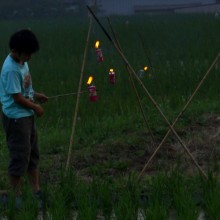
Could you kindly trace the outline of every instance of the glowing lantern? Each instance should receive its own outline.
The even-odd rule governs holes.
[[[92,82],[93,81],[93,77],[91,76],[90,76],[87,81],[87,85],[89,86]]]
[[[149,69],[148,68],[146,65],[144,68],[139,70],[139,78],[143,78],[145,76],[145,72]]]
[[[96,41],[95,46],[97,56],[97,60],[98,62],[102,62],[104,59],[102,52],[103,51],[99,48],[100,42],[98,41]]]
[[[144,71],[147,71],[148,69],[148,67],[146,65],[144,68]]]
[[[115,73],[113,69],[110,69],[109,72],[109,81],[111,84],[115,84],[116,80]]]
[[[98,41],[96,41],[95,46],[96,49],[100,48],[99,47],[100,42]]]
[[[93,78],[94,77],[90,76],[87,81],[88,88],[90,101],[95,102],[99,99],[98,98],[96,88],[93,84],[92,86],[91,84],[93,80]]]

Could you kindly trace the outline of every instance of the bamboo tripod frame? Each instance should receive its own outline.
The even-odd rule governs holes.
[[[176,137],[179,142],[184,149],[195,165],[201,173],[206,179],[208,178],[206,174],[203,170],[199,165],[197,161],[196,161],[191,153],[182,140],[176,132],[164,114],[160,108],[157,103],[144,85],[137,75],[133,68],[130,64],[125,56],[120,49],[116,43],[110,36],[100,22],[88,5],[87,7],[88,9],[95,19],[100,26],[103,31],[107,37],[113,45],[116,50],[122,59],[125,63],[128,68],[129,68],[131,72],[145,92],[147,96],[158,111],[169,127],[172,132]]]

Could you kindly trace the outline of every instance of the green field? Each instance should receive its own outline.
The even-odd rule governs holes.
[[[82,92],[87,90],[86,83],[88,76],[94,75],[94,83],[98,91],[99,101],[90,103],[88,93],[81,94],[71,159],[70,171],[77,174],[68,174],[69,180],[62,179],[63,169],[65,167],[69,146],[73,117],[76,103],[76,95],[50,99],[48,103],[44,104],[45,114],[42,118],[37,119],[41,152],[41,183],[49,188],[43,191],[56,192],[60,206],[54,203],[50,211],[55,213],[55,220],[64,214],[63,212],[70,199],[70,205],[73,202],[67,195],[78,194],[73,196],[80,207],[78,210],[79,216],[87,213],[88,216],[81,216],[79,219],[96,219],[97,210],[102,209],[107,220],[113,208],[119,220],[127,208],[129,210],[127,219],[134,219],[140,204],[132,197],[133,190],[144,190],[139,186],[136,188],[136,180],[120,180],[134,174],[135,179],[149,156],[145,149],[150,149],[148,153],[155,149],[150,136],[150,130],[154,136],[157,146],[169,127],[136,80],[134,80],[148,122],[149,128],[146,125],[131,84],[129,76],[122,59],[94,20],[89,43],[87,62],[84,72]],[[153,16],[113,17],[110,19],[123,52],[139,77],[141,68],[148,66],[148,71],[140,79],[157,103],[160,109],[171,123],[181,110],[212,63],[220,50],[220,20],[215,18],[214,15],[152,15]],[[89,23],[88,20],[80,21],[74,18],[48,19],[48,20],[0,21],[1,27],[0,46],[0,60],[2,63],[8,53],[8,39],[12,33],[21,28],[31,28],[38,36],[41,49],[32,59],[29,64],[35,91],[42,92],[49,96],[77,92]],[[204,123],[204,115],[218,115],[220,111],[219,96],[220,93],[219,63],[215,66],[190,105],[175,127],[182,138],[190,136],[186,128],[196,123]],[[178,205],[178,196],[184,197],[185,186],[177,186],[178,193],[167,189],[164,200],[160,201],[158,195],[151,195],[154,202],[150,205],[146,202],[148,209],[145,215],[151,219],[167,219],[167,211],[171,207],[177,210],[185,209]],[[190,185],[187,181],[196,182],[191,189],[193,195],[195,186],[202,191],[203,200],[200,208],[207,210],[210,219],[218,219],[216,209],[212,210],[211,202],[216,205],[220,200],[210,196],[212,192],[205,192],[205,184],[217,184],[213,179],[206,183],[197,178],[197,173],[189,180],[184,175],[180,177]],[[7,189],[7,147],[5,146],[5,137],[1,127],[0,131],[0,185],[2,189]],[[172,186],[172,178],[177,178],[179,174],[171,175],[170,179],[160,174],[151,179],[152,172],[146,172],[146,187],[151,189],[158,182],[160,190],[161,185]],[[163,163],[154,161],[154,172],[166,172],[176,166],[181,158],[173,158],[176,161],[163,170],[163,163],[166,163],[167,155],[161,155]],[[97,63],[94,44],[96,40],[100,40],[105,62]],[[116,85],[109,84],[108,74],[110,68],[114,68],[116,73]],[[112,204],[112,191],[123,198],[123,202],[118,204],[118,209]],[[194,219],[193,213],[181,214],[179,219]],[[194,197],[182,198],[180,200],[191,201],[186,203],[196,207]],[[109,33],[111,33],[107,19],[102,18],[101,21]],[[82,200],[76,197],[87,192],[88,200]],[[168,143],[174,143],[176,140],[171,134],[168,139]],[[90,184],[76,178],[96,181]],[[101,201],[93,201],[94,192]],[[213,164],[205,168],[206,173],[209,168],[212,172]],[[124,195],[121,195],[120,187],[125,187]],[[160,213],[160,217],[153,218],[153,213]],[[214,161],[218,171],[218,156]],[[101,177],[103,180],[101,189],[98,186]],[[173,201],[164,206],[167,198]],[[129,190],[129,184],[136,189]],[[139,199],[140,192],[134,193]],[[75,184],[70,193],[71,184]],[[212,188],[218,191],[218,185]],[[85,207],[86,212],[79,211]],[[161,184],[160,181],[168,181]]]

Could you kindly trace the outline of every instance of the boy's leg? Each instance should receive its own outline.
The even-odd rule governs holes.
[[[39,181],[39,168],[38,170],[39,156],[38,139],[37,131],[35,123],[35,119],[36,118],[32,117],[32,121],[31,136],[31,149],[29,161],[28,170],[27,172],[29,177],[30,183],[32,187],[34,192],[36,193],[40,190]]]
[[[14,176],[10,175],[9,177],[11,186],[13,190],[16,194],[18,196],[22,195],[21,194],[21,177],[19,176]]]
[[[38,169],[35,169],[28,171],[28,174],[31,186],[32,186],[34,192],[37,193],[39,190],[40,192],[39,181],[39,171]]]
[[[30,135],[32,122],[30,118],[30,117],[21,118],[17,119],[11,119],[3,115],[3,121],[4,129],[6,133],[7,144],[8,146],[10,158],[8,169],[9,176],[9,180],[12,188],[19,194],[20,194],[21,188],[21,176],[22,176],[26,173],[28,165],[29,157],[31,149],[30,148]]]
[[[34,120],[35,120],[33,116],[32,120],[31,139],[31,149],[29,161],[28,170],[27,172],[29,177],[30,183],[32,187],[35,197],[38,201],[38,207],[40,210],[43,209],[43,205],[42,194],[40,190],[39,181],[39,170],[38,166],[39,162],[39,154],[38,141],[38,137],[36,127]]]

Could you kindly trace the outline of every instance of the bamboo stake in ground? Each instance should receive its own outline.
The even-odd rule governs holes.
[[[171,125],[170,123],[160,108],[157,103],[153,98],[142,82],[139,78],[134,70],[130,64],[125,56],[118,47],[114,40],[112,40],[110,36],[100,22],[88,5],[87,7],[97,22],[100,26],[103,31],[107,37],[113,45],[116,50],[130,70],[141,86],[145,92],[147,96],[151,101],[162,117],[170,128],[173,133],[174,134],[181,145],[192,160],[193,162],[201,173],[206,179],[208,178],[206,174],[199,165],[190,152],[179,136]]]
[[[220,52],[216,57],[211,65],[208,70],[203,77],[196,87],[193,93],[185,105],[182,110],[179,114],[174,121],[172,125],[173,128],[177,122],[182,115],[186,110],[190,104],[200,88],[211,71],[218,61],[220,57]],[[172,131],[169,129],[159,145],[158,146],[152,155],[149,159],[140,173],[138,177],[139,178],[141,177],[146,169],[149,165],[152,160],[163,144],[170,133]]]
[[[81,71],[79,83],[78,88],[77,96],[76,105],[74,113],[72,128],[71,133],[69,147],[67,159],[66,164],[66,171],[69,167],[72,151],[73,141],[75,131],[77,115],[78,113],[79,103],[81,91],[82,79],[83,79],[84,71],[85,68],[87,55],[88,47],[90,36],[92,24],[92,16],[90,16],[89,28],[88,31],[85,47],[84,53],[82,66]]]

